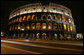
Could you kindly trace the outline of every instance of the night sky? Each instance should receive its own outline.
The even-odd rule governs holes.
[[[44,3],[45,2],[46,3],[51,2],[55,3],[68,7],[72,12],[72,16],[73,16],[76,27],[76,30],[79,34],[80,32],[83,33],[83,1],[57,1],[53,0],[55,1],[1,1],[1,31],[6,32],[7,31],[7,27],[9,18],[9,15],[12,11],[20,6],[22,6],[26,4],[34,3],[39,2]]]

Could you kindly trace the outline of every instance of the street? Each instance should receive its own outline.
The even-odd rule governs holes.
[[[45,43],[31,42],[26,42],[22,41],[24,42],[15,41],[1,40],[1,54],[83,54],[83,46],[81,45],[71,45],[61,44],[55,43],[57,44]]]

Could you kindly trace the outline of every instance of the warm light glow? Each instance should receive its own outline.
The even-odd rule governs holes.
[[[17,28],[20,29],[20,27]]]
[[[70,26],[70,30],[72,31],[72,26]]]
[[[54,35],[57,37],[57,36],[56,32]]]
[[[46,29],[46,23],[43,23],[42,25],[42,29]]]
[[[27,29],[29,29],[29,26],[27,26]]]
[[[69,30],[69,25],[68,27],[68,32]]]
[[[71,23],[71,19],[69,19],[69,23]]]
[[[60,21],[61,21],[61,17],[62,16],[58,15]]]
[[[35,29],[34,25],[32,28],[33,29]]]
[[[46,33],[41,34],[44,35],[46,35]]]
[[[27,17],[27,22],[31,17],[29,14]]]
[[[17,17],[17,21],[18,23],[18,19]]]
[[[61,22],[61,17],[59,19]]]
[[[36,15],[32,15],[32,19],[34,19],[34,16]]]
[[[22,17],[20,17],[19,22],[21,22]]]
[[[63,16],[63,21],[65,21],[65,18]]]
[[[4,35],[2,31],[1,34],[2,38]]]
[[[31,26],[33,30],[34,28],[35,30],[35,24],[33,22]]]
[[[23,18],[23,22],[25,20],[26,16],[24,16]]]
[[[19,31],[20,29],[20,24],[18,27]]]
[[[64,23],[64,28],[66,31],[66,25]]]
[[[50,22],[48,25],[48,29],[52,29],[52,24]]]
[[[43,29],[46,29],[46,26],[43,26]]]
[[[40,33],[37,33],[37,35],[38,37]]]
[[[1,32],[1,36],[3,33],[4,32]]]
[[[49,29],[51,29],[50,25],[48,28]]]
[[[52,16],[50,14],[47,16],[51,16],[50,17],[52,21]]]

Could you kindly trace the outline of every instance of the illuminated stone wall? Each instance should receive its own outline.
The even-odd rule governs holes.
[[[61,5],[50,3],[46,5],[42,5],[41,3],[38,3],[34,4],[30,4],[20,7],[16,9],[10,14],[9,19],[9,30],[10,36],[12,36],[14,38],[18,38],[33,39],[46,39],[48,40],[53,39],[51,40],[62,39],[69,37],[67,36],[72,37],[74,35],[75,35],[76,32],[73,17],[72,19],[71,11],[67,8]]]

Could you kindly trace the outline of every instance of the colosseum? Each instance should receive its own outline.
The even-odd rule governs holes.
[[[70,9],[64,6],[58,4],[52,3],[45,4],[39,3],[35,3],[31,4],[28,4],[17,8],[13,10],[10,14],[8,24],[9,22],[8,27],[9,31],[9,35],[10,37],[8,38],[17,39],[22,39],[37,40],[63,40],[69,38],[67,39],[75,37],[76,33],[76,29],[75,29],[76,27],[74,23],[74,20],[72,16],[71,11]]]

